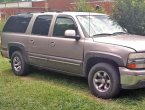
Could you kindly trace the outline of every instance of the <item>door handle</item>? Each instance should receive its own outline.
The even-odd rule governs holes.
[[[55,46],[55,42],[50,42],[51,47],[54,47]]]
[[[29,42],[32,44],[34,44],[34,40],[31,39]]]

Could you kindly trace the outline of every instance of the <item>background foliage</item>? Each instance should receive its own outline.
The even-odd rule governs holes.
[[[127,29],[129,33],[134,34],[141,35],[145,35],[145,1],[143,0],[117,0],[116,4],[114,5],[113,18],[116,19],[117,22],[123,27]]]
[[[102,12],[103,14],[104,10],[101,6],[100,8],[96,10],[95,8],[88,4],[87,5],[87,0],[77,0],[76,3],[76,11],[81,12],[97,12],[101,13]]]
[[[2,19],[0,22],[0,34],[1,34],[3,27],[5,23],[4,19],[3,21]]]
[[[0,0],[0,2],[13,2],[26,1],[33,1],[31,0]]]

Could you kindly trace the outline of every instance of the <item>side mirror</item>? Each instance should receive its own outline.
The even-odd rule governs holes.
[[[77,35],[75,30],[66,30],[65,33],[65,37],[69,38],[73,38],[77,40],[79,40],[81,38]]]

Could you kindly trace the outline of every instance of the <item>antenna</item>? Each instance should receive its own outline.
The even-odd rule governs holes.
[[[90,10],[89,13],[89,37],[90,35],[90,24],[91,22],[90,19],[91,21],[90,16]]]
[[[90,28],[91,30],[90,26],[92,25],[90,25],[91,21],[90,14],[91,16],[91,11],[88,7],[87,10],[89,13],[89,38],[90,36],[91,32]],[[86,1],[86,3],[87,3],[87,2]]]

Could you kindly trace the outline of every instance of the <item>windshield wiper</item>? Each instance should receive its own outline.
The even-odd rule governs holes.
[[[99,35],[103,36],[112,35],[114,34],[106,33],[102,33],[100,34],[96,34],[91,37],[101,36]]]
[[[113,33],[113,35],[122,34],[127,34],[127,32],[117,32]]]
[[[117,32],[113,33],[106,33],[96,34],[91,37],[103,36],[107,36],[120,34],[127,34],[127,32]]]

